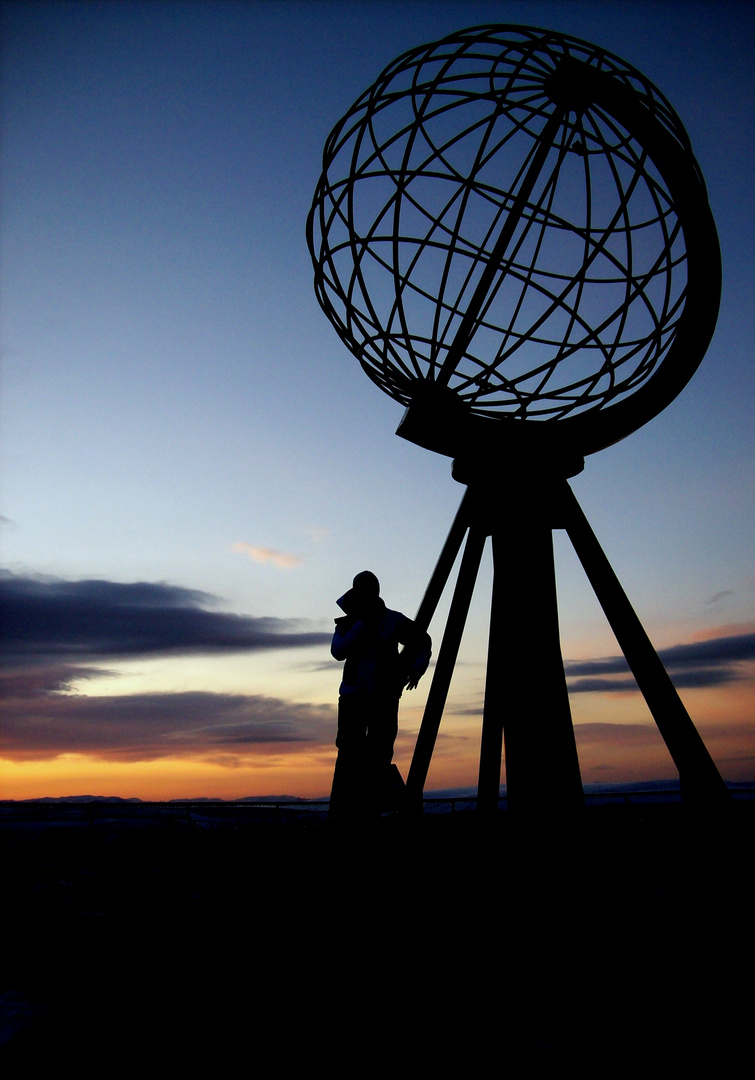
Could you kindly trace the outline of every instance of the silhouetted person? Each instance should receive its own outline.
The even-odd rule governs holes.
[[[345,614],[337,619],[331,649],[334,658],[345,663],[339,695],[337,747],[338,751],[331,796],[331,815],[336,818],[351,818],[378,812],[388,783],[395,739],[397,734],[399,700],[404,689],[414,689],[428,666],[431,654],[431,638],[400,612],[389,610],[381,598],[378,578],[368,570],[354,577],[352,588],[336,602]],[[399,654],[399,643],[405,647]]]

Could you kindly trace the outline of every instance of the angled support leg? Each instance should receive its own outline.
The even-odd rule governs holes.
[[[567,533],[650,710],[678,771],[683,799],[709,806],[731,802],[731,796],[707,749],[688,714],[675,688],[591,528],[569,485],[564,483],[564,507]]]
[[[470,508],[471,496],[468,490],[463,498],[425,593],[414,620],[421,629],[426,631],[435,612],[470,523]]]
[[[407,796],[410,806],[420,802],[449,689],[486,539],[486,531],[474,523],[470,528],[442,641],[407,781]]]

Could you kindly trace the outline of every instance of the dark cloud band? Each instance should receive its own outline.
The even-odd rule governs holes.
[[[246,755],[331,744],[335,733],[335,707],[299,704],[265,696],[198,692],[134,694],[119,696],[97,696],[49,693],[42,679],[36,693],[27,677],[21,694],[8,687],[3,710],[3,757],[14,760],[48,759],[71,753],[118,761],[143,761],[171,757],[213,759],[222,756],[226,764],[240,763]]]
[[[208,609],[215,599],[201,592],[163,583],[120,583],[102,580],[69,581],[5,574],[0,581],[0,646],[7,663],[62,660],[81,663],[142,656],[232,652],[328,645],[330,634],[306,629],[302,621],[236,615]]]
[[[258,695],[188,692],[98,696],[71,692],[74,684],[106,675],[106,664],[135,657],[226,653],[328,645],[331,634],[302,629],[304,622],[242,616],[209,610],[214,599],[207,594],[163,583],[122,583],[100,580],[73,581],[7,574],[0,577],[0,644],[4,661],[0,682],[2,698],[2,755],[15,760],[51,759],[70,752],[118,761],[140,761],[171,757],[212,759],[232,766],[249,755],[331,744],[335,729],[335,707],[296,703]]]
[[[737,664],[755,659],[755,633],[719,637],[692,643],[673,646],[659,651],[659,656],[678,689],[713,687],[736,681],[743,676]],[[634,680],[630,675],[628,665],[623,655],[585,661],[566,661],[566,671],[570,693],[586,692],[624,693],[638,689]]]
[[[307,630],[301,621],[236,615],[210,610],[215,598],[204,593],[162,583],[119,583],[100,580],[72,581],[6,574],[0,578],[0,641],[5,662],[1,677],[3,702],[3,756],[20,760],[52,758],[69,752],[127,762],[171,757],[200,757],[235,765],[249,755],[331,745],[335,731],[335,707],[300,704],[263,696],[196,692],[100,696],[70,692],[75,683],[105,675],[108,662],[139,656],[205,654],[328,645],[331,634]],[[755,633],[721,637],[662,650],[659,654],[678,688],[719,686],[742,677],[741,663],[755,659]],[[570,692],[628,693],[637,689],[623,656],[566,663]]]

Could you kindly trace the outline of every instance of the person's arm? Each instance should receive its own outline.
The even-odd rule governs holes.
[[[405,679],[402,685],[407,689],[414,689],[429,666],[431,655],[432,642],[428,633],[419,629],[413,621],[405,617],[400,628],[399,640],[405,645],[401,654],[402,666],[405,673]]]
[[[351,616],[343,616],[335,620],[336,626],[331,645],[331,653],[334,658],[339,661],[345,660],[360,639],[364,629],[364,622]]]

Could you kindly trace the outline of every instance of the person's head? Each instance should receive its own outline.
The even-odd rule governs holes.
[[[353,590],[359,597],[368,600],[374,600],[379,596],[380,590],[380,584],[375,574],[368,570],[356,574],[353,580]]]
[[[370,571],[362,571],[354,577],[352,587],[346,594],[337,601],[338,605],[348,614],[355,615],[366,612],[375,606],[379,598],[380,590],[379,582],[375,574]]]

